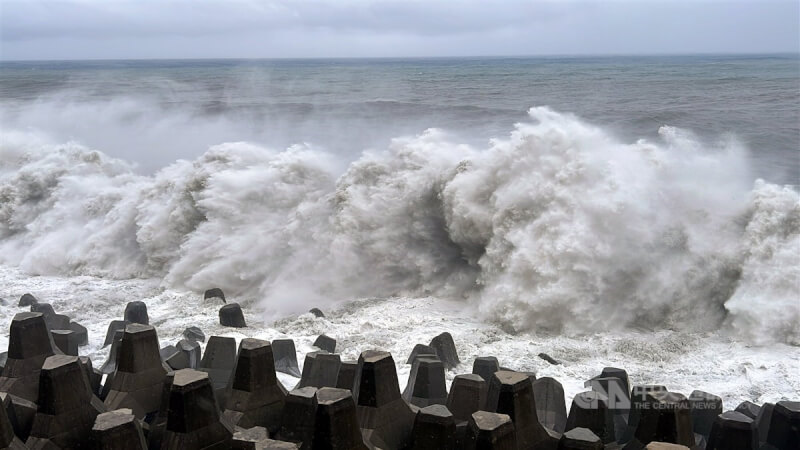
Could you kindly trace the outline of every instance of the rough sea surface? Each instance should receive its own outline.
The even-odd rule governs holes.
[[[470,370],[473,357],[496,354],[503,365],[558,377],[571,397],[606,364],[627,367],[635,383],[661,383],[683,393],[699,388],[721,395],[730,409],[743,399],[758,402],[800,398],[800,156],[800,61],[796,55],[372,60],[0,62],[0,297],[12,305],[27,291],[89,326],[91,346],[84,350],[99,362],[106,323],[121,316],[126,301],[145,300],[163,343],[173,342],[188,324],[231,336],[296,337],[303,353],[320,332],[337,337],[345,359],[371,347],[392,351],[403,379],[410,368],[403,364],[412,347],[444,331],[452,332],[464,364],[447,377]],[[216,286],[247,307],[250,329],[228,331],[217,326],[217,306],[202,303],[202,290]],[[3,306],[0,329],[7,330],[16,306]],[[564,363],[554,367],[535,356],[544,351]],[[313,306],[330,312],[323,320],[303,313]]]

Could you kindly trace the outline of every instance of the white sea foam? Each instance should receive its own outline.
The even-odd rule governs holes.
[[[458,301],[429,297],[397,297],[363,300],[341,304],[337,309],[325,309],[326,318],[317,318],[308,313],[286,317],[264,324],[257,305],[245,306],[244,313],[250,327],[242,329],[224,328],[219,325],[217,313],[220,303],[203,301],[202,294],[160,288],[158,279],[118,280],[85,276],[31,276],[16,268],[0,265],[0,298],[5,298],[11,304],[0,308],[0,329],[7,330],[14,315],[26,309],[15,307],[20,293],[31,292],[42,301],[50,302],[58,312],[73,317],[88,328],[90,345],[79,350],[98,366],[106,359],[108,350],[101,347],[109,321],[121,318],[125,302],[138,298],[147,304],[151,323],[157,328],[161,346],[177,342],[186,326],[199,326],[207,336],[250,337],[269,340],[288,337],[295,340],[300,364],[317,336],[323,333],[335,338],[343,360],[355,360],[362,351],[372,349],[391,351],[396,364],[401,388],[406,384],[410,370],[405,360],[416,343],[428,343],[431,338],[444,331],[452,333],[462,364],[445,373],[449,383],[456,374],[470,372],[475,357],[495,355],[505,368],[537,372],[538,377],[552,376],[564,384],[567,406],[575,394],[585,390],[584,382],[607,366],[624,367],[635,384],[665,384],[670,390],[688,395],[695,388],[722,396],[726,410],[746,400],[758,403],[800,399],[800,347],[776,343],[760,346],[716,334],[665,330],[653,332],[627,331],[599,332],[576,337],[537,333],[510,334],[493,324],[485,322],[475,310]],[[287,388],[293,388],[299,379],[281,373],[277,376]],[[562,363],[552,366],[536,355],[543,351]],[[7,348],[8,334],[4,331],[0,336],[0,348]]]
[[[800,343],[800,236],[800,198],[795,190],[750,180],[744,149],[734,141],[724,141],[714,148],[704,147],[686,131],[663,127],[660,142],[622,143],[604,130],[547,108],[532,108],[531,122],[517,125],[508,137],[495,139],[486,150],[460,145],[441,131],[429,130],[418,136],[396,139],[386,151],[366,153],[341,173],[339,160],[306,144],[278,152],[242,142],[216,145],[194,161],[178,161],[151,176],[136,175],[128,164],[74,143],[53,144],[30,134],[3,129],[0,154],[0,262],[32,274],[159,278],[166,288],[199,291],[217,285],[233,296],[258,302],[269,317],[354,298],[430,295],[476,306],[481,315],[513,332],[529,330],[575,334],[626,329],[673,330],[686,333],[714,330],[732,331],[754,342]]]

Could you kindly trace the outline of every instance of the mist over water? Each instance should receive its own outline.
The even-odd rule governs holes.
[[[309,76],[289,84],[289,70],[242,68],[149,66],[146,78],[128,66],[111,73],[71,67],[67,80],[48,80],[46,89],[25,78],[29,99],[4,81],[0,154],[0,261],[34,274],[88,274],[114,278],[159,277],[167,287],[201,291],[212,286],[259,302],[276,315],[354,298],[423,295],[460,299],[511,331],[537,330],[577,333],[628,328],[730,331],[753,341],[800,344],[800,201],[791,172],[797,165],[795,109],[775,99],[798,94],[782,89],[796,80],[789,68],[765,74],[754,62],[711,60],[700,68],[667,60],[656,71],[649,64],[572,62],[534,68],[551,76],[527,79],[539,94],[516,98],[504,83],[523,71],[513,63],[482,65],[474,61],[455,69],[412,62],[369,69],[357,63],[296,69]],[[751,92],[726,92],[731,97],[702,111],[671,112],[653,96],[627,101],[620,91],[644,89],[635,83],[649,72],[697,94],[726,82],[704,85],[704,77],[721,76],[709,64],[725,64]],[[769,111],[776,123],[726,132],[739,118],[735,109],[715,121],[714,115],[743,95],[759,98],[774,90],[763,104],[749,104],[749,113]],[[574,101],[591,85],[618,86],[620,92],[602,94],[607,102],[568,109],[530,106],[558,94]],[[552,81],[569,72],[573,82],[554,85]],[[381,78],[399,73],[408,80],[405,84]],[[596,81],[608,65],[609,85]],[[656,91],[668,89],[655,79],[648,83]],[[653,113],[644,126],[639,110]],[[21,75],[3,70],[4,80]],[[355,88],[367,76],[370,84]]]

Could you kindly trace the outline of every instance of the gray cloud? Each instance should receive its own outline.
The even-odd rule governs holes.
[[[24,1],[4,1],[0,7],[0,58],[9,59],[193,57],[393,56],[549,54],[724,52],[798,51],[798,2],[789,1],[598,2],[510,1],[322,1],[120,1],[72,0],[52,2]]]

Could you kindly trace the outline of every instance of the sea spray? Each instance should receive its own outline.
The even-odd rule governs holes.
[[[395,295],[432,295],[473,301],[486,316],[510,329],[576,333],[631,327],[651,329],[714,330],[721,326],[752,340],[799,343],[798,314],[800,198],[795,190],[759,182],[752,184],[744,148],[731,139],[709,149],[685,131],[663,126],[659,142],[622,143],[605,130],[547,108],[532,108],[530,123],[518,124],[507,138],[494,139],[486,150],[457,144],[451,136],[431,129],[416,137],[398,138],[383,152],[368,152],[341,173],[336,158],[305,144],[278,152],[245,143],[216,145],[195,161],[178,161],[151,176],[136,175],[128,164],[73,143],[55,145],[4,129],[0,153],[0,261],[34,274],[89,274],[110,277],[160,277],[166,286],[199,290],[216,285],[235,295],[258,300],[272,313],[284,313],[339,300]]]

